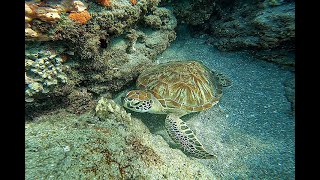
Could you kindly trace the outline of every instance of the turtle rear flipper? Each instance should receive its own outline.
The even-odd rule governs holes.
[[[192,156],[199,158],[207,159],[214,158],[215,156],[207,152],[194,134],[192,130],[187,126],[185,122],[184,122],[177,116],[173,114],[168,114],[166,119],[165,122],[165,126],[168,133],[173,140],[183,148],[183,150],[190,154]]]

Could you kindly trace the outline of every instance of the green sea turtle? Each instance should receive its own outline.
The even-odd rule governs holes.
[[[157,65],[142,72],[138,78],[136,85],[139,89],[130,91],[126,94],[123,102],[124,107],[136,112],[145,112],[157,114],[167,114],[165,121],[165,127],[171,138],[192,156],[199,158],[213,158],[214,156],[206,151],[193,132],[180,118],[185,115],[194,112],[198,112],[210,108],[214,105],[217,104],[222,94],[222,86],[226,86],[230,85],[230,81],[220,74],[213,72],[197,61],[174,61]]]

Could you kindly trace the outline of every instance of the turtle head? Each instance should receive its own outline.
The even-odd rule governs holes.
[[[136,112],[149,112],[153,110],[154,109],[153,104],[154,106],[155,99],[153,95],[151,93],[139,90],[132,90],[134,91],[129,91],[124,98],[123,102],[123,106],[126,108]]]

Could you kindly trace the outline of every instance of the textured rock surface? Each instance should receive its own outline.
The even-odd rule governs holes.
[[[272,1],[268,0],[262,1],[243,1],[233,0],[225,1],[200,0],[196,1],[186,1],[178,3],[176,12],[179,22],[190,24],[195,33],[201,33],[209,35],[207,42],[214,45],[219,49],[225,51],[244,50],[248,50],[261,59],[275,62],[279,64],[290,66],[294,66],[295,62],[295,57],[294,53],[295,47],[295,3],[291,1]]]
[[[97,116],[90,114],[85,114],[79,117],[65,112],[59,112],[54,115],[41,117],[32,122],[27,122],[25,126],[26,134],[26,138],[25,145],[26,179],[52,178],[57,179],[149,179],[216,179],[214,175],[202,164],[194,160],[190,159],[179,150],[175,149],[171,149],[161,136],[157,135],[152,135],[147,128],[139,119],[131,118],[131,115],[126,113],[124,109],[109,99],[101,99],[98,103],[96,110]]]
[[[209,20],[212,14],[215,13],[216,7],[215,8],[216,5],[215,0],[199,0],[195,1],[191,0],[184,0],[186,1],[177,2],[174,11],[177,16],[178,19],[184,23],[190,24],[193,25],[199,25],[206,22],[208,20]]]
[[[158,7],[159,0],[148,1],[142,0],[134,5],[128,0],[122,0],[120,1],[113,1],[107,7],[105,3],[94,1],[72,1],[71,5],[68,1],[54,2],[48,1],[41,3],[31,1],[26,4],[26,9],[27,17],[32,17],[32,19],[26,20],[26,32],[40,34],[52,41],[45,41],[41,44],[37,44],[39,51],[45,51],[51,49],[58,45],[66,51],[68,56],[66,64],[68,64],[68,83],[63,86],[58,86],[48,94],[44,96],[29,98],[27,106],[27,114],[31,114],[36,111],[40,112],[45,109],[49,110],[58,105],[62,107],[66,107],[75,113],[83,113],[86,109],[90,109],[91,105],[86,106],[85,103],[94,104],[95,98],[102,94],[108,94],[116,92],[132,82],[146,67],[153,65],[156,57],[165,50],[176,37],[175,28],[177,25],[176,19],[171,10],[163,7]],[[59,9],[59,18],[52,21],[47,21],[32,15],[33,7],[37,9],[41,8],[46,5],[51,8]],[[75,18],[79,20],[83,19],[79,13],[74,19],[70,18],[70,13],[76,12],[89,12],[91,18],[81,23],[75,21]],[[39,41],[39,37],[28,37],[26,40],[26,47],[31,47]],[[34,85],[26,88],[33,90],[41,91],[41,84],[31,84]],[[84,97],[84,102],[79,102],[79,97]],[[154,18],[158,20],[160,24],[153,23]],[[30,69],[26,60],[26,72]]]

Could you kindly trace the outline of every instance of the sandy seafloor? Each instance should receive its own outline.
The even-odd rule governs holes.
[[[295,138],[294,134],[295,122],[290,103],[285,96],[284,83],[287,79],[294,78],[294,73],[278,66],[276,64],[255,59],[246,53],[240,52],[222,52],[213,47],[205,43],[207,37],[193,38],[185,34],[180,33],[177,38],[165,52],[158,57],[157,61],[161,63],[173,60],[188,60],[192,59],[201,61],[211,69],[222,73],[229,77],[232,82],[232,86],[224,88],[222,98],[218,104],[211,109],[189,116],[183,118],[191,128],[195,131],[197,136],[209,152],[213,153],[219,157],[215,160],[201,160],[195,159],[195,161],[200,161],[217,174],[224,179],[295,179]],[[170,145],[170,140],[164,129],[164,116],[158,115],[139,114],[133,113],[133,115],[140,117],[152,133],[162,135]],[[171,146],[175,148],[172,142]]]

